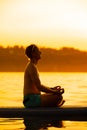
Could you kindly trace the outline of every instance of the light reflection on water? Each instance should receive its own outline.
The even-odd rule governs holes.
[[[84,121],[60,121],[56,119],[56,120],[51,119],[45,120],[47,119],[42,119],[40,118],[36,120],[37,119],[24,118],[26,119],[20,118],[12,118],[14,119],[10,118],[12,119],[6,118],[0,118],[0,130],[56,130],[61,128],[61,130],[66,130],[64,129],[69,130],[75,130],[73,129],[77,130],[84,129],[82,130],[87,130],[87,123],[86,121],[82,122]]]
[[[64,105],[65,106],[87,106],[87,73],[40,73],[40,77],[43,84],[48,86],[51,87],[58,85],[60,85],[65,88],[64,98],[66,101]],[[7,73],[3,72],[5,73],[0,73],[0,107],[23,107],[22,101],[23,97],[23,73]],[[0,130],[20,130],[25,129],[24,119],[21,118],[21,119],[0,118]],[[38,127],[43,127],[43,129],[41,130],[46,130],[45,126],[47,125],[47,129],[50,130],[55,130],[59,128],[59,126],[56,126],[56,125],[60,125],[58,124],[60,121],[53,120],[54,124],[48,120],[43,121],[43,120],[39,123],[38,124],[37,120],[32,121],[32,120],[28,122],[27,120],[28,129],[27,127],[26,130],[31,130],[29,127],[32,123],[33,122],[33,126]],[[73,121],[62,121],[61,127],[62,130],[66,129],[67,130],[74,130],[72,129],[78,130],[82,128],[84,130],[86,130],[87,128],[87,122]],[[41,124],[41,126],[38,125]],[[36,121],[36,125],[35,123]],[[53,125],[55,124],[55,126]]]

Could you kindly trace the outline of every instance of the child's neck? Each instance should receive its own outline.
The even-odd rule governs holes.
[[[32,57],[31,62],[36,65],[38,61],[39,60],[37,60],[33,58]]]

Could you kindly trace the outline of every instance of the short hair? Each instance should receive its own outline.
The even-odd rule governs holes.
[[[34,44],[29,45],[27,48],[26,46],[25,54],[28,58],[32,58],[32,53],[35,47],[38,47]]]

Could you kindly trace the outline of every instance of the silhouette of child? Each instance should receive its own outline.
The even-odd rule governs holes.
[[[26,55],[30,60],[27,65],[25,70],[24,77],[24,87],[23,94],[24,96],[23,103],[26,108],[33,107],[56,107],[56,106],[60,107],[64,102],[62,94],[64,93],[64,89],[59,86],[53,87],[55,88],[50,88],[46,86],[42,85],[40,80],[38,71],[36,66],[38,62],[41,57],[41,53],[39,49],[35,44],[32,44],[26,48],[25,53]],[[45,94],[41,94],[41,92],[45,92]]]

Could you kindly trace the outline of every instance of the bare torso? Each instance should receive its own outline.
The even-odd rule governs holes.
[[[38,88],[37,87],[37,82],[39,81],[36,81],[40,79],[39,78],[36,67],[35,66],[31,61],[30,64],[29,62],[25,70],[24,79],[24,95],[31,94],[40,94],[40,92]]]

